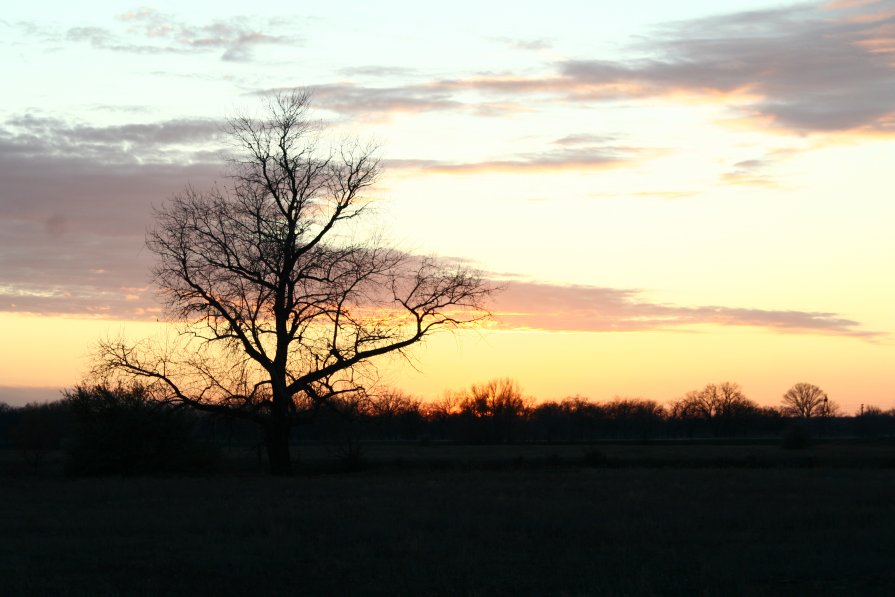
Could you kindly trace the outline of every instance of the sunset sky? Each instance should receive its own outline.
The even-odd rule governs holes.
[[[513,377],[537,400],[580,394],[598,401],[631,395],[665,402],[712,382],[737,381],[751,400],[774,406],[795,382],[815,383],[851,414],[863,403],[895,408],[895,20],[895,0],[766,1],[487,2],[280,2],[152,2],[152,9],[117,1],[13,3],[0,15],[0,59],[3,87],[0,122],[0,401],[43,400],[80,381],[96,339],[121,332],[135,338],[154,333],[162,316],[148,276],[152,258],[143,245],[153,208],[188,184],[201,189],[222,178],[223,119],[256,106],[264,93],[297,87],[311,90],[315,112],[334,138],[354,136],[379,143],[384,167],[370,224],[404,250],[467,261],[506,287],[493,303],[494,321],[485,329],[434,337],[414,353],[414,368],[386,360],[381,368],[384,381],[426,399],[495,377]]]

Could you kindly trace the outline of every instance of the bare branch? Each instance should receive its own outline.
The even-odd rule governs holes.
[[[484,304],[493,289],[480,274],[467,268],[445,265],[432,258],[416,258],[373,241],[346,242],[345,225],[365,212],[364,192],[374,184],[380,169],[375,147],[352,142],[323,152],[317,136],[320,127],[308,119],[309,95],[300,91],[269,97],[264,117],[238,116],[228,122],[234,152],[226,185],[201,192],[188,187],[156,211],[156,223],[147,236],[147,246],[157,259],[153,277],[172,318],[183,325],[179,342],[161,347],[150,342],[129,345],[120,341],[100,343],[99,372],[141,379],[156,385],[169,399],[199,409],[257,421],[265,428],[272,468],[288,466],[288,429],[310,409],[314,411],[336,397],[363,391],[362,377],[374,358],[392,352],[401,354],[433,331],[473,324],[488,316]]]

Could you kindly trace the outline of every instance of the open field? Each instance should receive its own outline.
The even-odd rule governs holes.
[[[190,478],[66,478],[47,474],[3,477],[0,493],[0,574],[4,595],[220,594],[431,595],[895,595],[895,469],[829,464],[856,450],[888,456],[892,447],[818,446],[807,451],[785,452],[773,446],[685,446],[717,460],[684,467],[695,459],[669,458],[669,465],[648,466],[642,450],[670,453],[655,446],[601,446],[610,462],[626,455],[639,465],[591,468],[571,465],[574,446],[444,447],[380,447],[380,457],[370,448],[371,468],[358,473],[304,474],[282,479],[249,472]],[[719,466],[718,453],[749,448],[763,458],[815,457],[812,461],[759,467]],[[417,450],[454,450],[450,466],[399,466],[418,458]],[[534,450],[519,458],[514,449]]]
[[[367,470],[486,470],[560,468],[628,468],[634,467],[669,468],[797,468],[814,467],[837,468],[895,468],[895,441],[824,440],[807,449],[781,450],[779,438],[763,440],[674,440],[642,442],[606,442],[555,444],[500,444],[494,445],[395,443],[365,443],[360,446],[360,468]],[[348,453],[345,444],[310,444],[293,446],[293,454],[301,471],[309,474],[344,470]],[[223,468],[231,471],[262,472],[267,469],[263,454],[255,446],[225,446]]]
[[[895,468],[895,442],[873,442],[850,440],[822,440],[807,449],[785,450],[780,448],[780,438],[763,440],[677,440],[641,442],[605,442],[557,444],[508,444],[486,445],[446,444],[423,445],[417,444],[366,443],[360,447],[364,466],[387,469],[430,468],[442,470],[477,468],[489,470],[508,468],[573,467],[577,466],[618,468],[641,467],[699,468],[704,467],[765,468],[788,467],[877,468]],[[333,464],[346,455],[344,445],[299,445],[294,452],[299,461],[311,470]],[[257,455],[244,448],[235,448],[230,452],[232,461],[242,461],[246,467],[252,459],[257,463]]]

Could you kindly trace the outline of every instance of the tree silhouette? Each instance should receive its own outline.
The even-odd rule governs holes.
[[[159,399],[175,401],[203,410],[252,421],[263,427],[271,472],[282,475],[291,471],[289,441],[291,428],[335,397],[356,393],[363,387],[371,358],[403,351],[437,329],[461,326],[486,317],[482,304],[492,289],[477,272],[396,251],[375,239],[356,241],[356,222],[366,211],[365,191],[375,182],[380,167],[372,148],[348,142],[329,150],[322,150],[316,127],[307,119],[308,94],[294,92],[270,97],[263,117],[240,116],[229,121],[229,135],[236,149],[225,185],[201,192],[188,187],[156,211],[156,226],[147,234],[147,247],[158,258],[153,278],[180,331],[171,339],[130,344],[119,339],[100,342],[97,373],[144,380]]]
[[[479,441],[513,441],[516,424],[526,415],[527,405],[518,383],[508,378],[494,379],[482,384],[473,384],[463,396],[460,403],[460,413],[470,419]]]
[[[735,424],[746,416],[757,413],[759,409],[758,405],[747,398],[738,384],[730,382],[723,382],[719,384],[708,384],[702,389],[689,392],[682,398],[671,404],[671,416],[684,421],[702,421],[710,427],[713,434],[717,436],[729,434],[734,430]]]
[[[815,385],[807,383],[797,383],[784,394],[782,399],[783,409],[785,414],[806,419],[819,416],[833,416],[839,413],[839,407],[829,399],[825,392]]]
[[[384,388],[369,397],[367,417],[372,421],[379,437],[387,439],[413,439],[419,432],[422,423],[421,402],[400,390],[392,388]]]

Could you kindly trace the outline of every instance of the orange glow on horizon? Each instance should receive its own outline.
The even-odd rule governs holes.
[[[776,333],[772,331],[718,326],[703,326],[685,330],[625,332],[557,332],[485,329],[436,333],[410,351],[412,368],[399,356],[380,357],[374,363],[380,371],[381,383],[404,390],[426,400],[436,399],[445,391],[455,391],[492,378],[508,377],[518,381],[525,393],[540,401],[580,395],[599,402],[618,397],[644,397],[664,404],[708,383],[727,381],[740,383],[749,398],[763,405],[777,406],[781,395],[795,382],[806,381],[820,386],[850,414],[861,404],[890,408],[895,406],[895,374],[888,366],[892,349],[879,350],[879,345],[857,339],[812,335]],[[90,352],[97,339],[123,333],[132,340],[152,336],[161,332],[160,324],[28,316],[0,313],[0,325],[21,340],[16,346],[9,342],[0,347],[2,385],[71,387],[82,380],[88,369]],[[842,342],[850,343],[848,351],[842,351]],[[879,377],[880,370],[891,371],[887,376]]]

